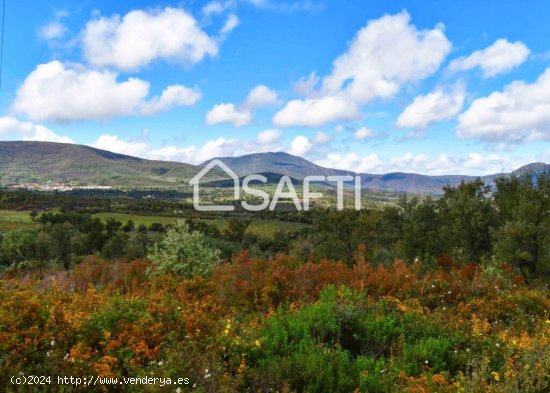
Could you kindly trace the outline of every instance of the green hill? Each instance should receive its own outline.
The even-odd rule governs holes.
[[[173,187],[185,183],[197,173],[201,168],[190,164],[171,162],[147,160],[97,149],[80,145],[40,142],[0,142],[0,184],[6,185],[28,183],[39,183],[43,184],[49,181],[56,183],[66,183],[82,185],[94,185],[122,187]],[[209,177],[213,180],[220,178],[219,173],[214,171],[209,173]]]

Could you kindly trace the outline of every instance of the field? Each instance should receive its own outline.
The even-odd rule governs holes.
[[[5,232],[16,229],[26,226],[32,226],[32,221],[28,211],[20,211],[0,210],[0,232]]]

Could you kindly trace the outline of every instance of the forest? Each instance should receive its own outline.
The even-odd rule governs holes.
[[[550,384],[550,173],[527,173],[520,176],[500,177],[491,185],[478,180],[444,188],[442,197],[401,197],[393,203],[371,205],[361,211],[315,207],[309,211],[282,211],[201,216],[171,193],[122,195],[71,194],[2,190],[0,195],[0,258],[0,384],[10,391],[85,391],[308,392],[549,392]],[[13,386],[9,377],[23,373],[28,375],[121,378],[135,377],[188,378],[187,385],[101,385],[79,387],[52,384]]]

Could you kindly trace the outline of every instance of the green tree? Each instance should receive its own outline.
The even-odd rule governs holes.
[[[441,233],[441,220],[438,202],[431,198],[428,198],[420,202],[416,197],[408,202],[404,201],[400,204],[404,211],[403,238],[403,251],[406,257],[410,259],[416,257],[438,257],[446,251],[446,245]]]
[[[491,237],[491,231],[497,224],[497,213],[490,197],[492,188],[479,179],[471,182],[463,182],[456,187],[444,186],[444,195],[440,201],[441,227],[442,234],[447,241],[459,251],[462,260],[466,262],[473,261],[479,261],[482,257],[490,254],[492,246]]]
[[[17,230],[11,231],[4,234],[0,248],[0,255],[2,255],[4,264],[12,264],[35,258],[35,248],[36,240],[38,235],[37,231],[27,228],[22,228]]]
[[[211,245],[208,238],[200,232],[196,231],[191,231],[186,223],[182,220],[178,220],[174,226],[168,229],[166,236],[162,242],[154,244],[149,252],[148,257],[156,266],[156,272],[169,272],[186,277],[192,277],[197,275],[204,276],[210,273],[214,267],[221,262],[220,255],[220,251]]]
[[[494,199],[502,225],[493,231],[494,253],[497,258],[511,263],[523,270],[530,275],[536,275],[540,273],[550,273],[550,173],[533,174],[528,172],[520,177],[503,177],[496,180],[496,191],[494,195]]]

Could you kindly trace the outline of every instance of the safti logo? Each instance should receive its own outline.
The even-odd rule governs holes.
[[[225,212],[235,210],[235,205],[202,205],[200,201],[200,181],[210,170],[216,166],[228,174],[233,181],[233,196],[235,200],[241,199],[241,191],[248,195],[260,198],[263,201],[259,204],[251,204],[244,200],[240,201],[244,210],[256,212],[268,209],[274,211],[278,202],[283,199],[292,201],[297,210],[309,210],[312,199],[324,198],[321,192],[310,192],[311,183],[318,182],[336,183],[337,202],[336,207],[338,211],[344,209],[344,186],[346,182],[354,181],[354,210],[361,210],[361,176],[308,176],[303,179],[302,186],[302,201],[299,197],[291,178],[287,176],[282,176],[272,197],[265,191],[251,187],[250,183],[254,181],[263,183],[267,183],[268,179],[264,175],[250,174],[242,179],[242,187],[239,178],[235,172],[221,160],[215,159],[210,162],[195,176],[188,182],[193,188],[193,200],[194,208],[199,211],[208,211]]]

